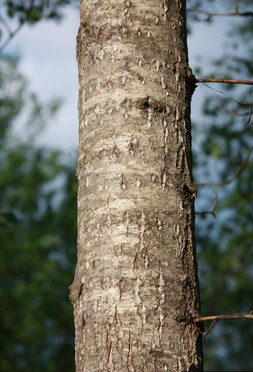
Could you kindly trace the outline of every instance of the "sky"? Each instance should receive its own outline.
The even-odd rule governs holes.
[[[29,80],[31,89],[36,92],[43,101],[47,101],[51,98],[60,97],[64,102],[60,111],[56,118],[47,128],[40,141],[43,143],[60,147],[68,151],[76,151],[78,140],[78,124],[77,101],[78,91],[77,68],[75,53],[76,36],[79,25],[79,14],[76,8],[67,7],[65,11],[65,17],[60,23],[46,21],[40,22],[34,26],[24,26],[7,47],[7,52],[17,54],[21,56],[20,63],[20,69]],[[222,52],[222,48],[228,28],[228,22],[221,17],[216,19],[212,26],[208,25],[202,22],[194,26],[193,31],[188,39],[188,47],[190,64],[194,71],[195,66],[200,65],[203,69],[203,73],[208,71],[208,61],[212,58],[216,57]],[[200,117],[200,110],[202,100],[207,88],[203,87],[199,87],[194,94],[192,105],[192,118],[194,120]]]
[[[52,98],[58,97],[64,100],[58,115],[53,122],[49,124],[40,142],[60,147],[67,150],[75,150],[77,146],[78,136],[78,123],[77,104],[78,90],[77,67],[75,53],[76,36],[79,25],[79,15],[77,9],[69,8],[65,12],[65,16],[62,22],[42,21],[34,26],[24,26],[11,42],[8,47],[8,52],[20,55],[20,70],[28,78],[30,89],[37,93],[41,100],[47,102]]]

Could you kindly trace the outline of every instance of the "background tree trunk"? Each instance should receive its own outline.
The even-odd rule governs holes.
[[[195,193],[191,172],[190,85],[187,80],[188,70],[185,18],[185,1],[130,0],[82,0],[81,5],[81,22],[78,39],[80,135],[78,171],[79,186],[78,207],[78,261],[70,296],[74,306],[76,338],[76,371],[186,371],[201,370],[201,345],[199,333],[191,318],[199,315],[199,302],[193,234],[194,223],[193,204]]]

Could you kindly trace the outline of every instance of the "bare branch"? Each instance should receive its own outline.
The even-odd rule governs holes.
[[[253,80],[246,80],[230,79],[212,78],[196,78],[195,82],[198,83],[219,83],[234,84],[249,85],[253,85]]]
[[[251,107],[248,119],[245,125],[246,125],[246,126],[250,124],[252,116],[253,110],[253,106],[251,106]]]
[[[215,212],[212,210],[204,210],[202,211],[195,211],[195,215],[199,215],[203,216],[209,214],[213,216],[215,219],[216,215]]]
[[[208,12],[208,11],[197,8],[188,8],[187,11],[193,13],[201,14],[207,16],[207,20],[211,18],[211,17],[220,16],[245,16],[243,17],[253,16],[253,11],[249,11],[239,12],[235,7],[235,11],[231,12]]]
[[[2,15],[0,13],[0,21],[6,30],[9,34],[12,32],[10,27],[8,23]]]
[[[239,0],[234,0],[234,11],[235,13],[239,13]]]
[[[216,88],[212,87],[205,83],[203,83],[203,85],[210,89],[215,91],[223,95],[228,99],[236,103],[241,106],[245,107],[246,106],[252,107],[253,103],[241,101],[239,101],[233,98],[227,94],[223,91]]]
[[[8,36],[4,42],[0,46],[0,54],[3,50],[10,42],[14,37],[20,30],[22,27],[24,23],[23,21],[20,21],[18,25],[13,31],[9,29],[8,30]]]
[[[216,215],[215,212],[217,205],[218,199],[216,194],[216,197],[210,210],[202,211],[196,211],[195,213],[196,215],[200,215],[202,216],[207,214],[211,214],[215,219]]]
[[[251,111],[242,112],[238,112],[233,110],[227,109],[227,108],[222,106],[218,106],[217,109],[217,110],[222,111],[230,115],[238,117],[243,117],[248,116],[248,117],[252,115],[251,112]]]
[[[218,315],[200,316],[195,318],[192,320],[196,323],[207,321],[217,321],[215,322],[222,320],[228,320],[247,319],[253,319],[253,313],[249,312],[251,313],[240,314],[242,313],[235,313],[222,315]]]
[[[241,163],[238,168],[236,172],[232,176],[225,180],[219,183],[200,183],[196,186],[198,186],[207,187],[205,186],[212,187],[220,187],[225,186],[233,182],[242,172],[247,166],[249,162],[251,156],[253,152],[253,146],[251,147],[250,147],[246,156]]]
[[[250,111],[243,112],[239,112],[232,110],[231,110],[227,108],[222,104],[223,105],[217,106],[217,110],[220,111],[222,111],[228,114],[236,117],[240,117],[242,118],[247,116],[247,120],[245,124],[245,126],[249,125],[251,122],[252,117],[253,113],[253,104],[251,105],[250,106]]]
[[[199,331],[204,337],[208,335],[216,324],[220,321],[223,320],[232,320],[249,319],[253,319],[253,313],[247,313],[243,314],[237,313],[233,313],[235,314],[218,315],[206,316],[201,316],[194,319],[193,318],[194,323],[202,323],[206,321],[212,321],[211,325],[209,327],[206,332],[202,332],[198,329]]]

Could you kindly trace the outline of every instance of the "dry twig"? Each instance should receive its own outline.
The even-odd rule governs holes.
[[[215,325],[218,322],[222,320],[230,320],[249,319],[253,319],[253,313],[248,313],[242,314],[238,313],[234,313],[234,314],[221,315],[201,316],[194,319],[193,318],[194,323],[202,323],[206,321],[212,321],[211,325],[210,326],[206,331],[202,333],[204,337],[205,336],[208,335]]]
[[[211,214],[215,219],[216,215],[215,212],[217,205],[218,199],[216,194],[216,197],[210,210],[198,211],[195,212],[196,215],[200,215],[202,216],[207,214]]]
[[[220,187],[225,186],[233,182],[242,172],[247,166],[249,162],[251,156],[253,152],[253,146],[251,147],[250,147],[246,156],[240,164],[236,171],[232,176],[225,180],[219,183],[200,183],[196,186],[198,186],[207,187],[205,186],[212,187]]]
[[[253,85],[253,80],[249,80],[231,79],[213,78],[196,78],[195,82],[198,83],[221,83],[232,84],[249,85]]]
[[[193,13],[200,14],[206,16],[206,18],[202,20],[205,21],[209,20],[213,17],[220,16],[235,16],[246,17],[253,16],[253,11],[248,11],[240,12],[237,7],[235,10],[231,12],[210,12],[202,9],[196,8],[188,8],[187,11]]]
[[[7,37],[5,41],[0,46],[0,54],[3,50],[17,33],[19,32],[22,27],[24,23],[21,19],[16,27],[13,31],[9,24],[4,17],[0,14],[0,23],[5,30],[5,32],[7,35]]]

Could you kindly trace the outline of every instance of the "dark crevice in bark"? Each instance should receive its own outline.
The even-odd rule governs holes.
[[[150,97],[145,97],[144,99],[137,101],[137,107],[144,111],[150,109],[151,109],[156,113],[164,113],[167,111],[166,104],[164,103],[159,102],[154,99]]]

